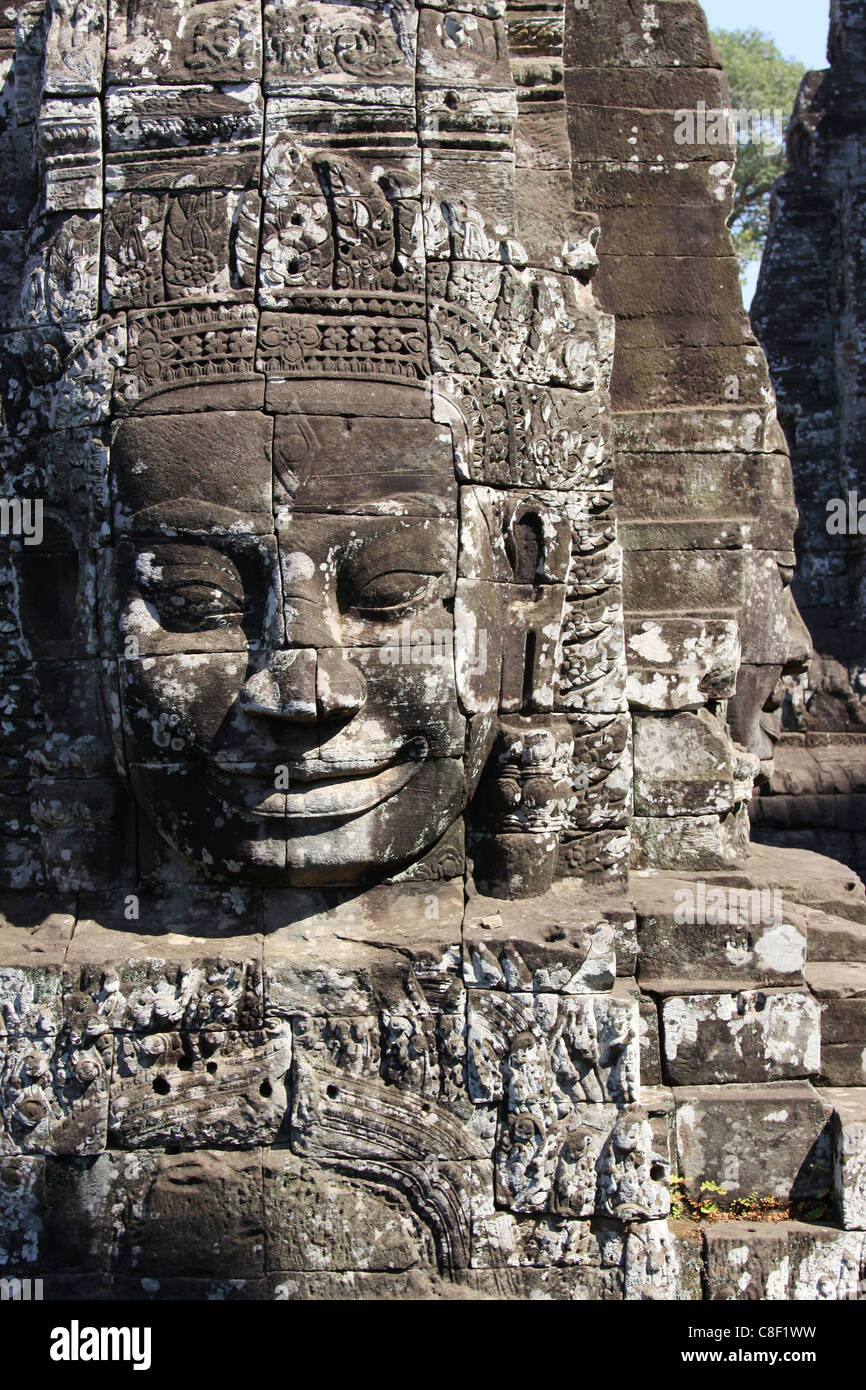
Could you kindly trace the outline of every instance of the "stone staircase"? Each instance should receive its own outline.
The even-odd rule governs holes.
[[[703,875],[648,871],[631,876],[638,935],[637,982],[642,994],[642,1077],[649,1084],[642,1099],[668,1115],[672,1168],[691,1207],[712,1202],[721,1212],[782,1214],[785,1204],[807,1220],[712,1220],[703,1225],[703,1296],[713,1299],[832,1299],[862,1297],[866,1238],[866,893],[849,867],[811,853],[755,846],[744,870]]]

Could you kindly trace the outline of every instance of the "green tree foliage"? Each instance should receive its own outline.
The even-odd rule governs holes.
[[[734,175],[734,201],[730,224],[735,250],[742,268],[761,256],[768,226],[770,193],[774,180],[784,172],[785,160],[783,134],[805,67],[798,61],[786,58],[769,35],[755,28],[741,30],[715,30],[712,35],[719,49],[729,85],[731,109],[783,112],[773,139],[748,139],[746,130],[740,131]],[[772,133],[765,124],[760,128],[762,137]]]

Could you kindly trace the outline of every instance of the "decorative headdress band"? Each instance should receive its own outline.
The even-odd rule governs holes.
[[[162,392],[203,384],[320,378],[368,380],[423,387],[452,396],[471,425],[473,449],[467,475],[479,481],[553,487],[604,486],[606,396],[599,378],[598,312],[587,284],[594,254],[588,242],[569,275],[531,268],[519,243],[496,239],[475,210],[403,197],[395,178],[383,175],[378,185],[348,158],[306,158],[289,137],[277,137],[265,162],[265,193],[204,190],[121,195],[108,204],[104,228],[104,284],[109,315],[50,370],[50,348],[42,347],[42,372],[80,380],[82,354],[90,365],[107,326],[115,365],[113,409],[126,413]]]

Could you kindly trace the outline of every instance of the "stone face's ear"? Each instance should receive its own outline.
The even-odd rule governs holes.
[[[488,633],[488,653],[494,642],[501,655],[501,682],[496,692],[488,673],[482,681],[465,660],[457,664],[463,680],[463,696],[472,712],[499,710],[511,714],[547,711],[553,709],[557,659],[565,608],[567,578],[571,553],[570,524],[562,499],[546,492],[521,492],[512,497],[493,487],[461,487],[458,607],[455,611],[458,645],[477,642],[479,629]]]
[[[513,578],[508,588],[508,601],[504,631],[503,670],[499,705],[503,713],[524,713],[550,711],[554,706],[557,666],[566,600],[566,582],[571,554],[570,522],[554,495],[539,492],[520,494],[508,504],[506,519],[506,548]]]
[[[531,897],[545,892],[553,882],[560,833],[564,825],[568,800],[573,791],[569,774],[574,747],[571,729],[567,718],[552,716],[540,719],[529,717],[503,720],[488,766],[482,796],[488,819],[488,835],[484,837],[479,858],[479,883],[490,896],[513,898]]]
[[[556,660],[563,621],[565,600],[565,586],[536,587],[531,585],[514,585],[507,608],[503,646],[503,667],[500,708],[505,714],[550,711],[554,703]]]
[[[499,714],[501,723],[477,804],[483,820],[479,853],[479,879],[492,896],[527,897],[544,892],[553,882],[560,836],[573,790],[569,774],[574,747],[569,719],[553,714],[570,564],[573,501],[541,490],[506,494],[492,487],[461,488],[461,546],[455,623],[460,657],[461,633],[472,631],[475,642],[482,617],[494,636],[501,672],[498,686],[469,677],[467,661],[457,662],[464,697],[474,701],[474,709]]]

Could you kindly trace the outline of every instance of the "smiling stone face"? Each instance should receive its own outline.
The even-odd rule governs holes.
[[[734,739],[760,759],[764,778],[771,774],[775,748],[782,730],[780,711],[786,692],[785,677],[794,677],[807,670],[812,654],[811,640],[790,588],[793,571],[792,556],[767,552],[756,562],[754,583],[743,605],[740,627],[742,659],[737,679],[736,693],[728,707],[728,722]]]
[[[119,537],[114,562],[119,697],[126,768],[133,794],[161,835],[180,853],[218,874],[273,883],[343,884],[393,871],[423,856],[460,814],[478,772],[466,773],[467,749],[475,770],[490,722],[468,717],[458,697],[457,664],[472,669],[473,693],[495,707],[499,686],[497,662],[468,662],[455,647],[454,605],[458,564],[457,488],[451,431],[430,419],[429,395],[398,388],[403,417],[377,413],[377,386],[365,391],[365,415],[232,411],[131,417],[119,425],[112,449],[115,524]],[[394,388],[387,388],[383,408],[393,408]]]

